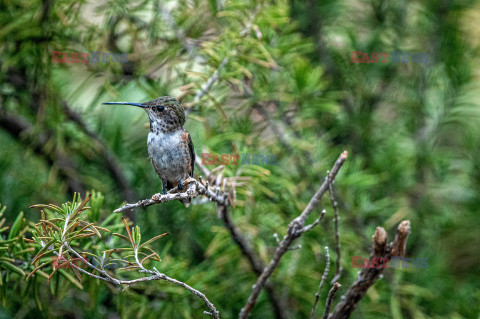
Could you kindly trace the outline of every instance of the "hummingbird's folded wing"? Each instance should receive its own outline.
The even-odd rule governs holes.
[[[194,146],[190,135],[186,130],[185,133],[187,135],[188,147],[190,155],[191,163],[190,162],[191,168],[189,172],[190,176],[191,177],[193,178],[194,167],[195,163],[195,155]]]

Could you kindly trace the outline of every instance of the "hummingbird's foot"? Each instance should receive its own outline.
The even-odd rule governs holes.
[[[163,195],[167,194],[167,188],[166,190],[167,181],[162,179],[162,193]]]
[[[178,186],[178,190],[181,191],[185,190],[184,189],[182,182],[182,180],[179,180]]]

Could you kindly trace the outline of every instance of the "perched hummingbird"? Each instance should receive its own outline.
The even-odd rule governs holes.
[[[162,193],[165,194],[171,189],[177,186],[180,191],[184,190],[183,182],[189,177],[193,177],[195,158],[194,147],[190,135],[183,127],[185,120],[185,113],[182,105],[176,98],[168,96],[163,96],[151,101],[142,103],[120,102],[108,102],[102,104],[111,105],[131,105],[141,107],[147,112],[150,122],[150,130],[147,141],[148,152],[155,170],[162,181]],[[187,207],[190,200],[183,201]]]

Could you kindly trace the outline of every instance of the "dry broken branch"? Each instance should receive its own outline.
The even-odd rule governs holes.
[[[376,281],[384,270],[382,267],[365,267],[360,273],[357,278],[347,291],[335,308],[334,312],[329,315],[327,319],[348,319],[358,303],[365,295],[367,291]],[[407,237],[410,232],[410,222],[407,220],[401,222],[398,227],[396,236],[394,241],[387,246],[387,232],[381,227],[377,227],[373,238],[372,249],[370,259],[371,261],[373,257],[390,259],[392,257],[403,257],[404,254]]]

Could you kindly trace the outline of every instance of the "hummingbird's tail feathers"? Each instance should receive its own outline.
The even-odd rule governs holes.
[[[167,182],[166,186],[167,190],[170,190],[176,187],[177,187],[178,183],[178,182],[175,183],[174,181],[173,183],[167,180]]]
[[[185,191],[188,186],[189,181],[188,179],[182,182],[184,183],[183,187],[183,191],[178,190],[179,183],[177,182],[171,182],[167,180],[166,187],[167,185],[167,190],[169,190],[169,191],[175,188],[178,188],[173,192],[181,192]],[[191,198],[186,198],[188,199],[184,199],[178,200],[188,208],[189,207],[191,202]]]
[[[178,200],[183,203],[187,209],[189,207],[191,202],[191,198],[187,198],[189,199],[186,199]]]

